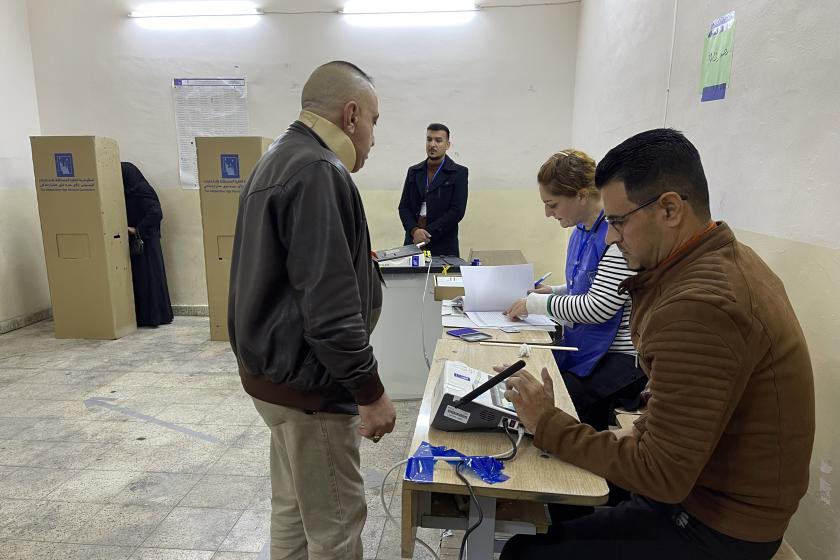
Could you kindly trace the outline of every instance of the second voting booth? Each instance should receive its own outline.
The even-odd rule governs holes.
[[[232,248],[240,193],[258,160],[267,150],[273,140],[265,137],[242,136],[238,137],[196,137],[196,146],[207,286],[210,322],[211,340],[228,341],[227,320],[227,307]]]

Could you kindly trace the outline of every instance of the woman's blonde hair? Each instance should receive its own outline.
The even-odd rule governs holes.
[[[584,152],[572,149],[568,149],[554,154],[543,164],[538,173],[537,180],[551,195],[573,197],[581,193],[593,197],[601,197],[595,185],[595,176],[596,164],[594,160]]]

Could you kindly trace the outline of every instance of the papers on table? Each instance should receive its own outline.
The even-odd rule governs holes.
[[[521,330],[536,330],[553,331],[556,327],[556,323],[546,315],[530,315],[518,321],[512,321],[503,314],[516,300],[527,296],[527,292],[534,285],[532,264],[519,265],[462,267],[461,271],[464,290],[463,303],[463,311],[450,300],[443,300],[442,305],[442,322],[444,327],[498,328],[503,327],[515,327]],[[441,280],[447,277],[437,277]]]
[[[527,290],[534,287],[533,265],[529,264],[523,265],[462,267],[461,272],[463,279],[465,293],[464,306],[464,311],[506,311],[514,301],[527,296]]]
[[[518,321],[511,320],[501,312],[466,312],[467,317],[471,320],[479,327],[493,328],[506,327],[515,327],[522,328],[526,326],[535,327],[547,327],[545,330],[553,331],[557,325],[547,316],[543,315],[529,315],[522,318]]]
[[[504,326],[515,327],[522,331],[531,330],[554,331],[556,325],[548,316],[530,315],[522,321],[510,321],[500,312],[465,312],[451,300],[443,300],[441,310],[442,326],[449,328],[498,328]]]

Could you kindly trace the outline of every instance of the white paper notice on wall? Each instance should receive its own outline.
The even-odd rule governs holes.
[[[183,189],[198,189],[195,136],[243,136],[249,133],[246,78],[173,78],[173,88],[176,128],[178,141],[180,181]]]

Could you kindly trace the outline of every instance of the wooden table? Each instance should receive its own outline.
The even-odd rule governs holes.
[[[511,478],[503,483],[490,485],[468,474],[484,515],[484,522],[469,536],[469,558],[485,560],[492,557],[495,531],[533,533],[526,524],[497,523],[496,513],[497,499],[514,500],[533,503],[554,503],[584,505],[599,505],[607,502],[608,488],[604,478],[545,454],[533,447],[531,437],[524,437],[515,460],[506,463],[504,472]],[[438,341],[421,405],[410,450],[414,452],[423,440],[435,445],[445,445],[467,455],[491,455],[505,452],[511,447],[508,438],[501,433],[463,432],[444,432],[430,427],[432,394],[446,360],[460,361],[471,367],[492,373],[492,365],[514,362],[517,358],[517,349],[482,346],[457,340],[446,339]],[[457,477],[453,467],[439,462],[435,468],[433,481],[430,485],[403,480],[401,552],[404,559],[413,555],[417,527],[452,528],[434,524],[440,520],[431,514],[432,494],[468,494],[467,489]],[[547,350],[536,350],[525,360],[528,370],[538,375],[542,367],[547,367],[555,381],[555,402],[557,406],[572,415],[576,414],[551,352]],[[479,516],[475,505],[470,501],[469,525]]]

